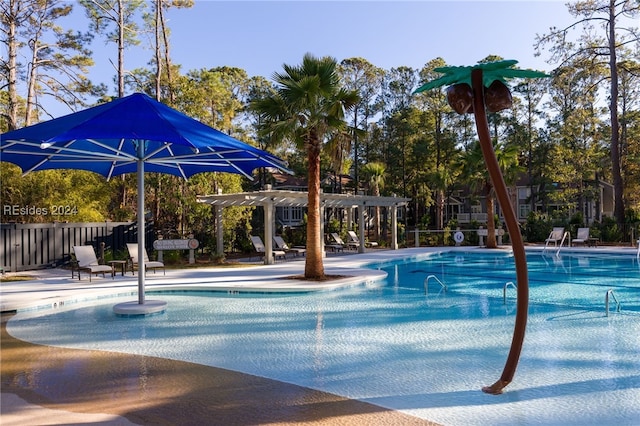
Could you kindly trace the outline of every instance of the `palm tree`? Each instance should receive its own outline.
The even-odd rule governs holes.
[[[352,108],[359,100],[356,91],[348,91],[342,88],[337,70],[337,61],[330,57],[317,58],[310,54],[305,54],[301,66],[283,65],[284,72],[274,74],[275,92],[270,96],[252,102],[251,108],[261,115],[264,124],[263,131],[275,140],[285,140],[294,142],[297,146],[306,150],[308,166],[308,203],[305,271],[304,276],[308,279],[321,279],[324,275],[320,213],[320,154],[325,143],[337,134],[344,134],[347,127],[345,119],[345,110]]]
[[[548,75],[537,71],[512,69],[517,60],[505,60],[479,64],[468,67],[441,67],[434,70],[446,75],[419,87],[414,93],[417,93],[446,85],[453,85],[447,88],[447,96],[450,106],[461,115],[471,111],[474,115],[478,136],[483,155],[496,195],[501,206],[509,234],[511,238],[516,269],[517,287],[517,311],[511,348],[501,378],[493,384],[482,388],[485,393],[500,394],[513,379],[522,348],[526,329],[529,293],[526,257],[523,240],[515,212],[511,204],[505,182],[491,141],[486,111],[495,112],[511,107],[512,101],[511,94],[504,82],[506,78],[531,78],[544,77]]]
[[[378,162],[366,163],[362,168],[362,172],[367,178],[372,191],[372,195],[378,197],[380,196],[380,190],[384,185],[384,177],[386,170],[386,166],[382,163]],[[375,239],[380,240],[380,207],[376,205],[375,210]]]

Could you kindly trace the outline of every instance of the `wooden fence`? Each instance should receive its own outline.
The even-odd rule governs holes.
[[[100,243],[105,242],[105,249],[117,251],[126,249],[126,242],[137,242],[137,224],[133,222],[97,222],[95,223],[58,223],[24,224],[13,223],[7,224],[0,224],[0,265],[4,270],[13,272],[65,265],[69,260],[74,245],[92,245],[99,256]],[[152,243],[154,238],[154,232],[152,224],[148,224],[146,231],[147,242]]]

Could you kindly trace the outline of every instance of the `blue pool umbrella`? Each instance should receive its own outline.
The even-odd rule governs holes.
[[[16,164],[27,174],[34,171],[50,169],[81,169],[98,173],[108,178],[126,173],[138,172],[138,206],[144,206],[144,171],[170,174],[186,178],[201,172],[224,172],[240,174],[250,178],[253,170],[260,167],[272,167],[290,173],[282,160],[264,151],[233,138],[157,101],[142,93],[137,93],[98,106],[51,120],[2,134],[0,141],[0,160]],[[139,259],[144,259],[144,207],[138,207],[138,239]],[[139,304],[144,304],[144,273],[139,273]]]

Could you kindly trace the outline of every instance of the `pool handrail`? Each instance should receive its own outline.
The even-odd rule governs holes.
[[[503,304],[506,304],[506,292],[508,287],[512,287],[517,290],[517,288],[516,284],[513,283],[515,282],[510,281],[506,283],[505,284],[503,287]]]
[[[615,302],[616,306],[616,312],[620,312],[621,308],[620,302],[618,300],[612,288],[606,291],[605,300],[605,310],[606,316],[609,316],[609,305],[610,297]]]
[[[435,275],[429,275],[425,278],[424,282],[425,294],[428,294],[428,289],[429,279],[433,279],[440,284],[441,288],[441,292],[443,289],[446,293],[447,289],[447,286]]]

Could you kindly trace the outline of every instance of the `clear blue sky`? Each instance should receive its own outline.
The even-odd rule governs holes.
[[[491,54],[518,60],[520,67],[547,70],[554,68],[543,61],[547,56],[535,58],[533,47],[536,34],[548,32],[550,26],[562,27],[573,21],[563,1],[522,1],[332,1],[215,1],[197,0],[191,9],[172,9],[168,16],[171,32],[172,62],[182,65],[182,72],[225,65],[242,68],[251,76],[259,75],[269,78],[277,71],[282,71],[282,63],[299,64],[306,51],[318,56],[330,55],[339,60],[354,57],[363,57],[376,66],[387,69],[404,65],[419,69],[432,59],[440,56],[450,65],[471,65]],[[106,45],[103,38],[97,36],[93,46],[97,66],[91,71],[90,78],[109,84],[111,94],[116,93],[112,79],[115,72],[109,61],[116,62],[116,51],[113,44]],[[140,47],[126,53],[125,66],[128,70],[146,65],[152,55],[148,40],[143,40]],[[78,5],[74,20],[77,29],[85,29],[87,23]],[[69,113],[62,110],[59,115]]]

